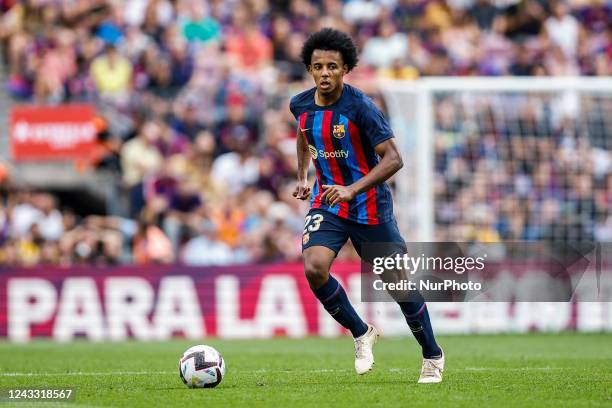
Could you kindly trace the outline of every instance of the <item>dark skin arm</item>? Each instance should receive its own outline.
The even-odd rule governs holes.
[[[300,129],[298,129],[296,139],[298,166],[297,183],[294,191],[293,196],[301,200],[305,200],[309,198],[311,194],[311,190],[309,185],[307,176],[310,163],[310,153],[305,138]]]
[[[334,185],[323,185],[322,201],[327,201],[328,204],[332,206],[342,202],[349,202],[358,194],[378,185],[384,182],[403,167],[403,162],[396,145],[393,139],[389,139],[375,146],[375,151],[381,158],[378,164],[366,175],[354,183],[348,186]]]

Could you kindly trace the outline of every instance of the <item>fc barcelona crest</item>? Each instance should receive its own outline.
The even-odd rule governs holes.
[[[341,138],[345,137],[345,129],[344,124],[337,124],[339,125],[334,125],[333,130],[333,136],[339,139],[343,139]]]

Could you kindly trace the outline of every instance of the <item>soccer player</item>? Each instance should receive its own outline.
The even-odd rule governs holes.
[[[358,59],[356,46],[349,36],[337,30],[326,28],[311,35],[303,45],[301,57],[316,86],[293,97],[290,103],[291,111],[299,123],[297,138],[298,178],[293,196],[302,200],[311,199],[311,209],[306,217],[302,248],[306,278],[315,295],[334,319],[352,333],[355,345],[355,369],[358,374],[366,374],[374,365],[373,347],[379,335],[376,328],[362,320],[349,301],[345,290],[329,272],[331,265],[340,249],[350,238],[357,252],[363,259],[362,245],[366,243],[389,243],[400,246],[406,252],[406,245],[399,232],[393,213],[391,192],[385,181],[403,166],[391,129],[380,111],[366,95],[354,87],[343,83],[343,77],[356,66]],[[442,349],[436,343],[425,302],[399,302],[399,305],[414,336],[422,348],[423,361],[419,383],[441,383],[445,359]],[[316,169],[316,180],[311,192],[307,177],[311,156]]]

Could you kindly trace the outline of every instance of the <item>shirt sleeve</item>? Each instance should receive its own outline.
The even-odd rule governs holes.
[[[296,101],[296,97],[295,96],[291,98],[289,105],[290,110],[297,122],[298,119],[299,121],[299,116],[301,112],[299,112],[298,105]]]
[[[360,114],[360,127],[364,135],[369,139],[372,146],[373,147],[393,137],[393,133],[387,121],[378,107],[368,97],[364,97],[364,102]]]

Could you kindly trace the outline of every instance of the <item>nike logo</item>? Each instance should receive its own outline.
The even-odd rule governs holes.
[[[303,132],[305,132],[311,129],[313,128],[311,128],[301,129],[300,127],[300,131]]]

